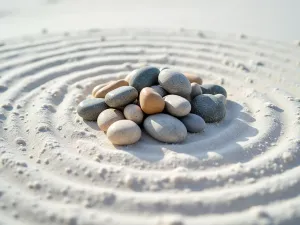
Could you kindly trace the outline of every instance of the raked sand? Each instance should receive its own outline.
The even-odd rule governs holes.
[[[0,224],[16,225],[21,224],[67,224],[72,225],[87,224],[170,225],[229,224],[283,224],[300,225],[300,47],[298,43],[291,44],[266,40],[240,35],[231,35],[182,29],[178,30],[115,29],[109,30],[94,29],[85,32],[53,34],[5,40],[0,44]],[[166,66],[173,67],[184,72],[199,74],[206,83],[222,84],[228,92],[226,119],[217,124],[208,124],[204,133],[190,134],[182,144],[161,144],[143,133],[142,140],[133,146],[116,147],[111,144],[104,133],[100,131],[96,123],[83,121],[76,113],[77,104],[87,97],[95,85],[125,77],[130,71],[143,65]]]

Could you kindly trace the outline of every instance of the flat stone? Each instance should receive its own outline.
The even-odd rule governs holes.
[[[187,135],[187,130],[183,123],[178,119],[174,117],[167,114],[160,113],[160,114],[151,115],[147,117],[144,121],[143,126],[147,133],[155,139],[162,142],[169,143],[176,143],[184,141]]]
[[[173,94],[179,95],[183,97],[189,96],[191,92],[191,85],[188,79],[181,73],[177,71],[169,69],[166,69],[161,71],[158,77],[159,84],[165,89],[168,93]]]
[[[119,80],[113,81],[104,86],[95,92],[94,97],[99,98],[105,98],[105,95],[109,92],[116,89],[117,88],[118,88],[122,86],[128,86],[128,82],[122,79],[123,80]]]
[[[124,106],[135,101],[138,96],[138,92],[137,91],[134,87],[128,86],[123,86],[107,93],[105,97],[105,101],[108,106],[115,108]]]
[[[168,95],[164,97],[165,103],[165,108],[168,113],[174,116],[179,117],[186,116],[191,110],[191,106],[190,102],[186,99],[180,96],[176,95]]]
[[[199,116],[195,114],[189,113],[188,115],[180,118],[181,122],[184,124],[187,129],[187,131],[191,133],[195,133],[202,132],[204,129],[206,125],[206,124],[202,117]]]
[[[130,120],[119,120],[114,123],[108,128],[107,132],[107,136],[108,138],[111,142],[112,143],[116,145],[128,145],[136,143],[141,137],[141,130],[139,126],[134,122]]]
[[[143,120],[144,115],[142,110],[138,105],[132,104],[128,104],[124,109],[124,114],[125,118],[134,122],[138,124],[140,124]]]
[[[221,94],[225,96],[227,99],[227,93],[226,91],[222,86],[214,84],[203,84],[205,85],[201,85],[202,93],[205,94],[210,94],[212,95]]]
[[[221,121],[224,118],[226,114],[226,109],[225,105],[221,99],[214,96],[215,95],[207,94],[202,94],[204,95],[199,95],[194,98],[191,103],[192,107],[192,108],[191,112],[200,116],[208,123],[212,123]]]
[[[149,87],[158,83],[158,76],[160,72],[158,68],[150,66],[147,66],[133,71],[130,76],[132,76],[130,78],[129,85],[135,88],[139,92],[145,87]]]
[[[96,121],[98,117],[101,112],[108,108],[108,107],[103,98],[90,98],[92,99],[88,99],[81,101],[77,107],[77,111],[78,115],[82,117],[85,121],[86,120]]]
[[[99,127],[102,131],[107,131],[108,128],[115,122],[119,120],[121,120],[125,119],[125,118],[122,112],[116,109],[110,108],[111,109],[107,109],[100,113],[100,114],[97,119],[97,123]]]

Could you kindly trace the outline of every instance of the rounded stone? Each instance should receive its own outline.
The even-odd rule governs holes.
[[[205,94],[210,94],[212,95],[221,94],[225,96],[227,99],[227,93],[225,89],[221,86],[214,84],[203,84],[205,85],[201,85],[202,93]]]
[[[184,73],[184,74],[188,79],[190,82],[191,83],[198,83],[200,86],[203,82],[200,76],[196,75],[197,74],[188,73]]]
[[[183,123],[178,119],[174,117],[167,114],[159,113],[161,114],[157,114],[149,116],[144,120],[143,126],[147,133],[155,139],[162,142],[169,143],[178,143],[184,141],[187,135],[187,130]]]
[[[136,69],[132,71],[124,78],[129,84],[131,79],[131,78],[133,75],[134,74],[135,74],[138,69]]]
[[[140,93],[139,99],[139,103],[142,110],[147,114],[152,114],[159,113],[163,111],[165,106],[165,102],[163,98],[156,92],[151,88],[149,87],[144,87]]]
[[[191,99],[192,99],[198,95],[201,95],[202,94],[202,90],[200,85],[197,83],[194,82],[192,83],[191,84],[192,89],[191,94]]]
[[[108,108],[108,107],[103,98],[90,98],[92,99],[88,99],[81,101],[77,107],[77,111],[78,115],[82,117],[85,121],[86,120],[96,121],[100,113]]]
[[[191,91],[191,85],[188,79],[181,73],[177,71],[169,69],[166,69],[161,71],[158,77],[159,84],[168,92],[171,94],[174,94],[179,95],[183,97],[190,95]]]
[[[128,104],[124,109],[124,114],[125,118],[134,122],[138,124],[140,124],[143,120],[144,115],[142,110],[138,105],[132,104]]]
[[[206,125],[206,124],[202,117],[199,116],[195,114],[189,113],[188,115],[180,118],[181,122],[184,124],[187,129],[188,132],[193,133],[197,133],[203,131]]]
[[[98,115],[97,123],[99,127],[102,131],[107,131],[108,128],[115,122],[119,120],[121,120],[125,119],[125,118],[122,112],[116,109],[110,108],[111,109],[107,109],[100,113],[99,117]]]
[[[119,120],[111,125],[108,129],[107,132],[107,136],[108,138],[111,142],[112,143],[116,145],[128,145],[136,143],[141,137],[141,130],[139,126],[134,122],[130,120]]]
[[[165,90],[159,85],[154,85],[156,86],[151,86],[152,89],[163,97],[167,95],[169,93],[165,92],[167,91]]]
[[[104,98],[107,93],[119,87],[124,86],[128,86],[128,82],[124,80],[116,80],[118,81],[113,81],[104,86],[95,92],[94,97],[99,98]]]
[[[216,94],[215,97],[217,97],[219,99],[226,105],[226,103],[227,101],[225,96],[221,94]]]
[[[186,99],[180,96],[176,95],[168,95],[164,97],[165,103],[165,108],[168,113],[174,116],[179,117],[186,116],[191,110],[191,106],[190,102]]]
[[[192,101],[191,106],[192,104],[192,108],[191,112],[200,116],[208,123],[212,123],[221,121],[225,116],[226,114],[226,109],[225,105],[222,100],[210,94],[202,94],[204,95],[199,95],[195,97]]]
[[[113,81],[111,81],[101,84],[98,85],[93,88],[92,92],[92,96],[96,96],[94,95],[102,88],[112,82]]]
[[[158,83],[158,76],[160,72],[158,68],[150,66],[146,66],[146,67],[141,68],[133,71],[131,75],[130,82],[129,81],[130,86],[134,87],[139,92],[145,87],[149,87],[153,85]]]
[[[114,108],[119,107],[125,106],[130,103],[134,101],[135,101],[138,96],[138,92],[137,91],[134,87],[128,86],[122,86],[107,93],[105,97],[105,101],[107,105]]]

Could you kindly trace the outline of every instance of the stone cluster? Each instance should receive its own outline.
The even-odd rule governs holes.
[[[166,143],[178,143],[184,141],[188,132],[193,133],[203,132],[206,123],[213,123],[221,121],[226,116],[226,104],[227,92],[223,87],[213,84],[202,84],[202,78],[194,74],[182,73],[173,69],[165,68],[159,69],[152,66],[147,66],[133,71],[124,79],[110,82],[96,86],[92,92],[93,98],[87,99],[83,101],[78,105],[77,110],[79,116],[86,120],[96,121],[100,129],[106,133],[109,140],[116,145],[127,145],[135,143],[141,138],[142,132],[141,127],[152,137],[157,140]]]

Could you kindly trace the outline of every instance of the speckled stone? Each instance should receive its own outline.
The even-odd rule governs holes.
[[[108,128],[115,122],[119,120],[121,120],[125,119],[125,118],[122,112],[116,109],[110,108],[111,109],[107,109],[100,113],[100,114],[97,119],[97,123],[99,127],[102,131],[107,131]]]
[[[151,86],[152,89],[163,97],[167,95],[169,93],[165,92],[167,91],[165,90],[159,85],[158,85]]]
[[[187,130],[183,123],[178,119],[174,117],[167,114],[159,113],[161,114],[157,114],[149,116],[144,120],[143,126],[147,133],[155,139],[162,142],[169,143],[176,143],[184,141],[187,135]]]
[[[160,84],[165,90],[171,94],[174,94],[179,95],[183,97],[189,96],[192,90],[191,85],[188,79],[181,73],[177,71],[169,69],[166,69],[161,71],[158,77],[158,80]]]
[[[165,110],[170,114],[174,116],[179,117],[186,116],[191,110],[191,106],[190,102],[186,99],[180,96],[176,95],[168,95],[164,97],[165,103]]]
[[[143,120],[144,115],[142,110],[138,105],[132,104],[128,104],[124,109],[124,114],[125,118],[134,122],[138,124],[140,124]]]
[[[227,99],[227,93],[225,89],[221,86],[214,84],[203,84],[205,85],[201,85],[202,93],[205,94],[210,94],[212,95],[221,94],[225,96]]]
[[[190,97],[191,95],[191,99],[192,99],[198,95],[201,95],[202,94],[202,90],[200,85],[197,83],[193,83],[195,82],[191,83],[192,91]]]
[[[92,99],[87,99],[80,102],[77,108],[77,112],[79,116],[80,116],[85,120],[87,120],[96,121],[98,117],[101,112],[108,108],[108,107],[103,98],[90,98]]]
[[[206,124],[202,117],[199,116],[195,114],[189,113],[188,115],[180,118],[181,122],[186,126],[188,132],[193,133],[197,133],[203,131],[206,125]]]
[[[112,143],[116,145],[128,145],[136,143],[141,137],[141,130],[139,126],[134,122],[130,120],[119,120],[111,125],[108,129],[107,132],[107,136],[108,138],[111,142]]]
[[[192,108],[191,112],[200,116],[208,123],[212,123],[221,121],[224,118],[226,114],[226,109],[225,105],[222,100],[210,94],[202,94],[204,95],[199,95],[194,98],[191,103],[192,107]]]
[[[129,80],[129,85],[135,88],[139,92],[145,87],[149,87],[158,83],[158,76],[160,72],[158,68],[151,66],[147,66],[140,69],[134,70],[131,75],[130,82]]]
[[[135,101],[138,96],[138,92],[137,91],[134,87],[128,86],[122,86],[106,94],[105,99],[106,104],[109,106],[114,108],[119,107],[126,106],[126,105]]]

